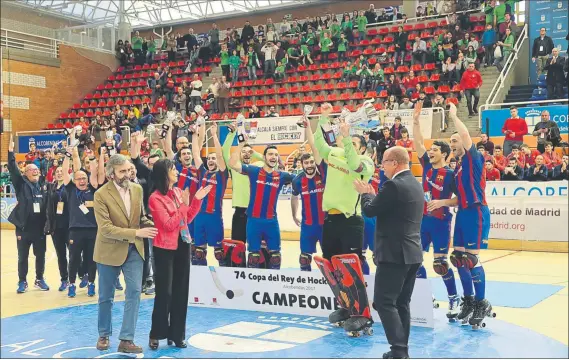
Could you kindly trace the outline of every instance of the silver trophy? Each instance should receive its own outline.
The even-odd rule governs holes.
[[[303,114],[299,119],[297,122],[297,124],[298,126],[303,128],[304,126],[305,128],[304,123],[305,120],[308,121],[308,115],[310,115],[311,114],[313,110],[313,106],[311,105],[305,105],[303,110]]]
[[[432,201],[432,195],[430,191],[425,191],[424,194],[424,196],[426,204],[427,204]],[[430,211],[429,212],[430,214]]]
[[[236,118],[237,125],[237,129],[236,130],[238,134],[243,134],[244,132],[244,124],[246,119],[243,114],[239,113]]]
[[[205,124],[207,114],[204,108],[200,105],[197,105],[194,107],[194,111],[197,115],[196,125],[199,127],[200,126],[204,124]]]
[[[340,118],[351,125],[351,126],[366,125],[372,120],[378,116],[378,112],[373,105],[374,99],[366,100],[361,107],[354,112],[353,113],[346,109],[343,109]]]

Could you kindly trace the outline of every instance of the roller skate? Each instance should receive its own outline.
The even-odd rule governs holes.
[[[496,313],[492,311],[492,307],[490,303],[485,299],[481,299],[483,300],[476,301],[474,311],[472,315],[469,320],[469,324],[471,325],[473,330],[477,330],[481,327],[485,328],[486,324],[484,321],[484,318],[489,317],[496,318]]]
[[[348,336],[353,337],[360,337],[362,333],[369,336],[373,335],[373,330],[372,326],[374,322],[372,319],[364,316],[353,316],[344,322],[344,329],[348,335]]]
[[[475,305],[475,301],[474,296],[464,296],[462,299],[462,303],[460,312],[459,313],[456,318],[459,321],[461,321],[461,325],[467,325],[469,324],[469,320],[472,315],[474,311]]]
[[[456,322],[457,318],[458,313],[459,315],[460,298],[456,295],[452,296],[449,296],[449,302],[448,311],[446,315],[450,323],[451,322]]]
[[[350,319],[350,314],[348,310],[343,308],[340,308],[329,315],[329,322],[335,326],[336,327],[343,327],[345,323],[346,320]]]

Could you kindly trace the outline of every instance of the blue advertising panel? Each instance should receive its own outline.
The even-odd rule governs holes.
[[[49,149],[56,143],[65,140],[66,136],[62,133],[60,134],[39,135],[33,136],[18,136],[18,151],[21,153],[26,153],[30,151],[29,145],[34,142],[37,150],[44,150]]]
[[[3,197],[1,198],[0,199],[0,223],[9,223],[8,218],[10,214],[15,207],[17,203],[17,199],[16,198],[8,197]]]
[[[529,24],[529,43],[530,49],[529,58],[531,83],[537,83],[536,66],[531,59],[531,51],[534,39],[540,36],[540,28],[545,27],[548,35],[552,38],[554,45],[559,48],[562,56],[566,56],[568,44],[566,37],[569,31],[568,11],[569,7],[569,0],[534,0],[525,2],[529,5],[529,15],[526,16],[526,20]]]
[[[568,107],[565,105],[554,105],[552,106],[542,106],[518,108],[518,113],[520,117],[525,119],[528,126],[528,132],[532,132],[534,127],[541,119],[541,113],[546,110],[550,112],[550,119],[556,122],[560,130],[561,134],[568,134]],[[510,113],[509,109],[498,109],[494,110],[484,110],[482,113],[482,133],[488,133],[490,137],[495,136],[503,136],[502,128],[506,120],[510,117]],[[486,119],[489,119],[489,129],[485,128],[487,123]]]

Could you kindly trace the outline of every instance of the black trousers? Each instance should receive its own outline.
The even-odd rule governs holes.
[[[88,282],[94,282],[96,277],[96,264],[93,259],[93,256],[97,232],[97,228],[72,228],[69,232],[69,250],[70,254],[69,267],[69,283],[75,284],[76,276],[81,266],[81,255],[83,255],[83,261],[88,277]]]
[[[155,265],[155,272],[154,276],[155,284],[155,293],[154,306],[152,316],[152,324],[150,334],[150,338],[159,340],[167,338],[174,341],[181,341],[186,338],[185,331],[189,291],[190,257],[190,244],[183,242],[180,237],[178,240],[178,248],[175,250],[167,250],[153,246]]]
[[[238,207],[234,207],[235,210],[232,219],[231,240],[238,240],[246,242],[246,235],[247,219],[246,208]]]
[[[145,254],[143,272],[142,284],[144,285],[146,281],[147,281],[150,274],[150,270],[155,268],[154,267],[154,261],[150,253],[151,248],[150,245],[150,240],[146,238],[144,238],[144,250]]]
[[[35,257],[36,279],[43,279],[45,268],[46,236],[42,232],[34,231],[24,231],[17,229],[16,230],[18,257],[18,271],[19,281],[26,281],[28,272],[28,261],[30,248],[33,244],[33,252]]]
[[[67,281],[69,277],[68,274],[68,270],[67,251],[69,243],[69,232],[68,228],[56,228],[52,235],[52,239],[56,253],[58,262],[58,265],[61,281]]]
[[[375,278],[375,288],[374,299],[375,307],[379,314],[388,341],[391,346],[391,351],[395,357],[401,357],[408,356],[408,342],[410,331],[411,322],[410,309],[410,302],[414,287],[417,271],[421,264],[406,264],[380,263],[377,267]]]
[[[323,225],[322,246],[323,257],[329,260],[335,255],[354,253],[361,256],[364,236],[364,219],[360,216],[352,216],[347,218],[342,214],[336,215],[327,215]]]
[[[547,84],[547,88],[548,96],[547,95],[548,100],[555,99],[562,99],[564,94],[563,89],[563,88],[566,83],[562,82],[558,82],[554,83],[551,83]]]

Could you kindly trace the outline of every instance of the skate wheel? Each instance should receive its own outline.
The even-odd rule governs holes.
[[[344,323],[344,321],[340,321],[340,322],[333,323],[333,326],[338,327],[343,327]]]
[[[481,324],[482,328],[485,328],[486,326],[486,324],[484,322]]]
[[[363,333],[368,336],[372,336],[374,333],[374,332],[373,328],[369,327],[367,327],[363,329]]]
[[[479,326],[477,325],[472,325],[472,329],[474,330],[478,330],[479,328]]]
[[[440,305],[438,303],[434,302],[433,303],[433,308],[438,309]]]
[[[494,312],[491,314],[492,318],[496,318],[496,313]]]
[[[360,332],[358,331],[350,331],[346,333],[349,335],[347,336],[354,337],[360,337]]]

